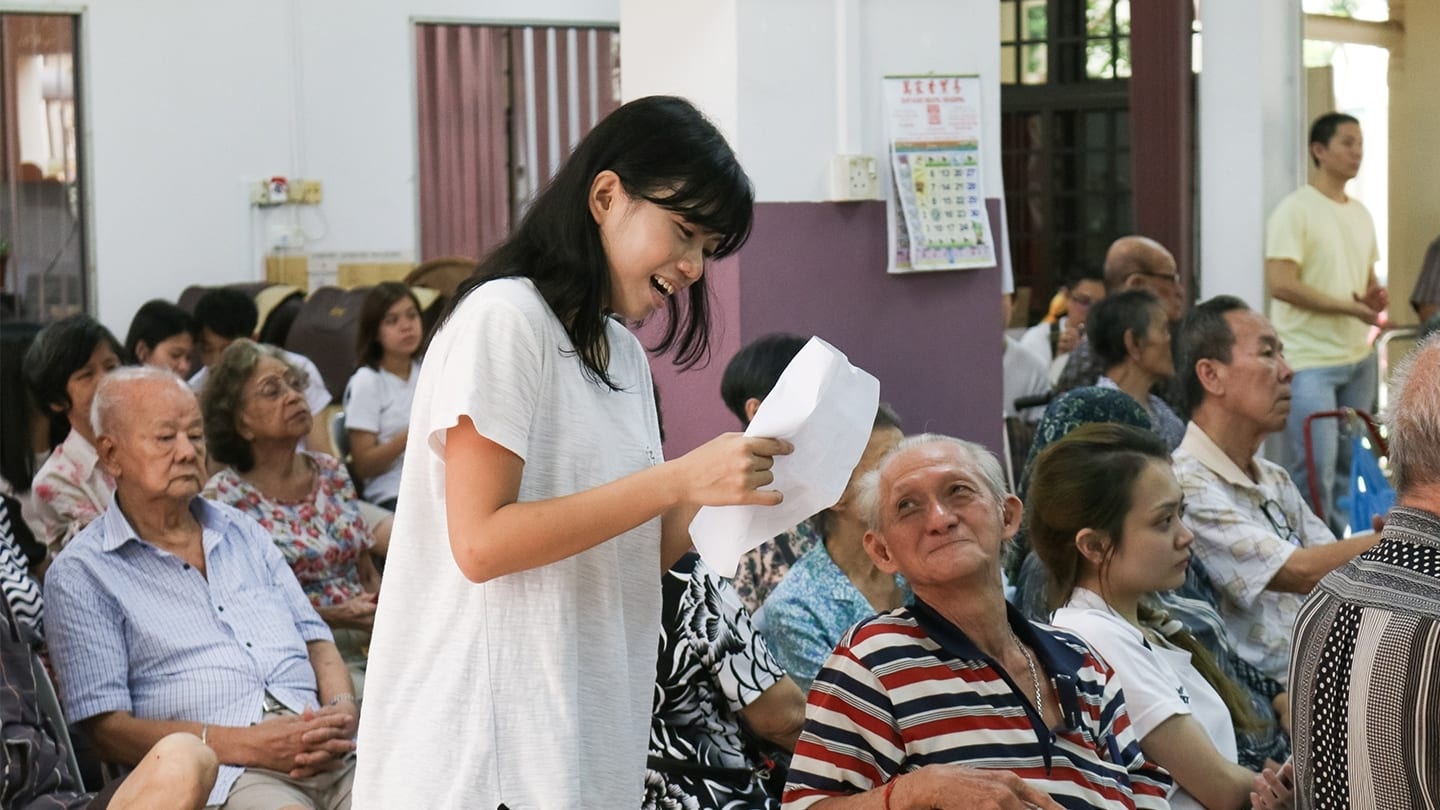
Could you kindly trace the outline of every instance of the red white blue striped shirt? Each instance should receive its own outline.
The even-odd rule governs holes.
[[[1069,809],[1167,808],[1172,781],[1164,770],[1146,761],[1131,731],[1120,687],[1109,668],[1078,637],[1045,625],[1032,624],[1009,607],[1011,629],[1036,653],[1036,663],[1053,682],[1063,715],[1061,725],[1048,729],[1019,685],[954,626],[918,599],[912,604],[860,623],[845,634],[809,692],[806,725],[795,752],[784,797],[786,810],[805,808],[825,798],[858,793],[880,786],[894,777],[930,764],[959,764],[974,768],[1010,771]]]

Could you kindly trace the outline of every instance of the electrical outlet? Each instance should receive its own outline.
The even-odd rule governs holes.
[[[831,183],[832,199],[843,201],[871,200],[879,198],[879,174],[875,158],[864,155],[835,155],[831,162]]]
[[[267,178],[266,180],[257,181],[250,186],[250,201],[252,205],[263,207],[271,206],[276,204],[271,201],[270,190],[270,183]]]
[[[311,179],[298,179],[289,184],[289,202],[303,204],[320,204],[322,200],[322,181]]]

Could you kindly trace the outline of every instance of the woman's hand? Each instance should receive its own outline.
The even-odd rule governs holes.
[[[348,628],[368,631],[372,629],[376,611],[377,593],[365,593],[346,601],[317,611],[328,624],[335,628]]]
[[[1267,768],[1255,777],[1255,787],[1250,796],[1253,810],[1288,810],[1294,806],[1293,795],[1293,761],[1289,761],[1277,771]]]
[[[784,499],[780,491],[759,489],[774,482],[772,469],[775,456],[790,454],[794,446],[786,440],[745,436],[739,433],[726,433],[712,440],[679,458],[675,463],[679,469],[682,503],[691,506],[755,505],[776,505]]]

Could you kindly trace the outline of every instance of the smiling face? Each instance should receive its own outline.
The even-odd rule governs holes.
[[[1004,540],[1015,533],[1021,517],[1020,502],[1012,495],[997,504],[975,460],[960,446],[947,442],[933,442],[902,451],[890,457],[881,467],[879,478],[879,527],[865,534],[866,549],[880,570],[904,575],[918,593],[951,590],[961,582],[993,583],[998,590],[1001,549]]]
[[[129,502],[166,498],[187,501],[199,494],[206,480],[204,435],[200,409],[195,395],[172,378],[125,382],[127,389],[115,403],[116,416],[96,445],[102,465],[116,480],[118,497]]]
[[[152,348],[142,340],[136,346],[136,357],[141,363],[170,370],[183,379],[189,377],[190,367],[190,357],[194,348],[194,340],[189,333],[183,332],[164,339]]]
[[[617,175],[607,171],[599,173],[592,185],[589,208],[598,226],[610,273],[609,310],[628,321],[638,322],[666,306],[667,301],[701,279],[707,257],[720,242],[720,236],[689,222],[682,216],[642,197],[633,197],[626,192]]]
[[[423,328],[419,311],[412,299],[407,296],[398,300],[387,309],[378,329],[377,338],[384,352],[388,354],[410,357],[419,349],[423,334]]]
[[[70,402],[70,407],[65,412],[71,427],[93,443],[94,438],[90,420],[91,405],[97,387],[103,376],[120,366],[120,359],[108,342],[101,340],[96,346],[87,362],[68,377],[66,384],[66,396]]]
[[[243,404],[236,417],[238,435],[250,442],[280,439],[298,441],[309,433],[313,424],[313,417],[304,396],[306,385],[302,376],[285,363],[273,357],[262,356],[244,386]]]

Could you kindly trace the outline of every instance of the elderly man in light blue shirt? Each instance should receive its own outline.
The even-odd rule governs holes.
[[[69,720],[86,724],[105,760],[133,765],[158,738],[179,730],[199,734],[215,751],[222,766],[208,805],[233,810],[289,807],[348,808],[358,710],[347,669],[326,626],[311,607],[280,552],[258,524],[234,509],[199,498],[205,475],[203,431],[198,403],[182,381],[165,371],[136,368],[115,372],[99,386],[93,408],[100,462],[118,483],[114,505],[80,534],[54,562],[46,578],[47,633]]]

